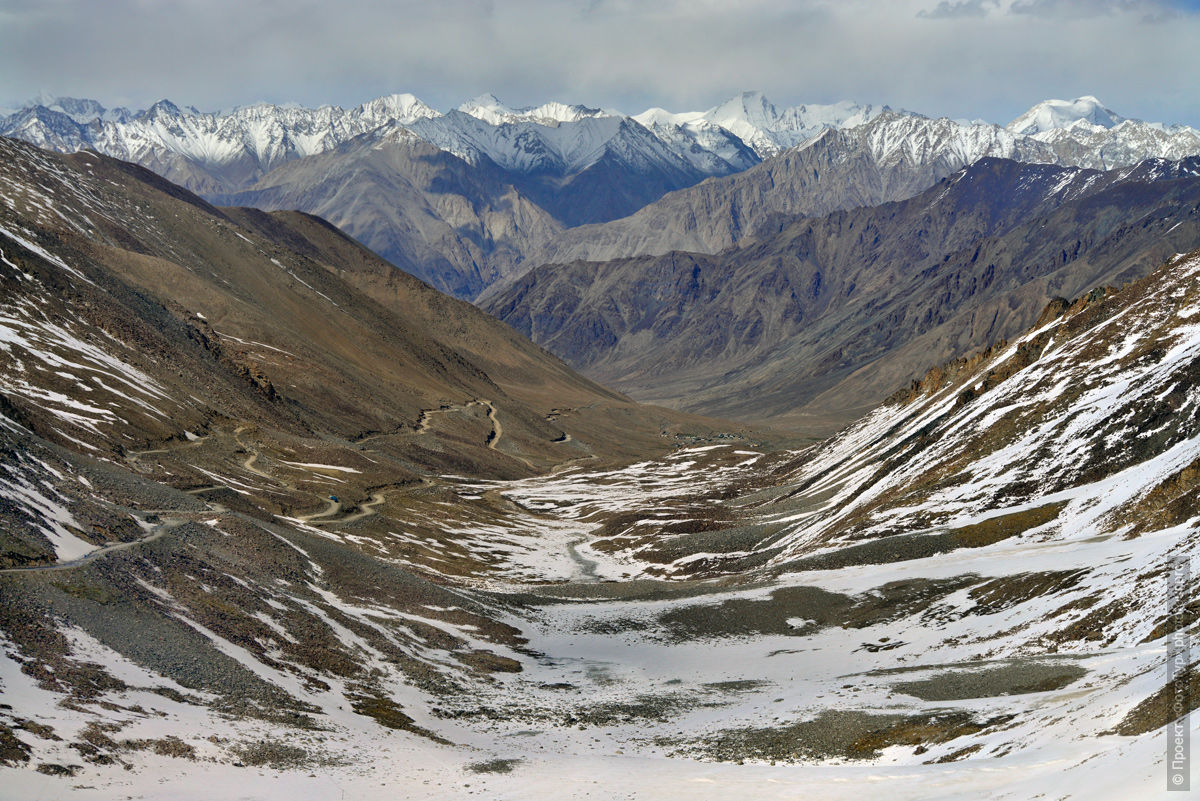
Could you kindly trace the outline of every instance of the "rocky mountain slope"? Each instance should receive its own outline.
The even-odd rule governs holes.
[[[254,485],[263,471],[252,466],[270,448],[293,454],[300,473],[335,450],[354,462],[346,471],[375,473],[362,449],[388,454],[389,485],[401,485],[426,472],[468,470],[474,474],[520,474],[577,458],[627,456],[630,447],[664,448],[662,431],[682,420],[641,408],[571,372],[564,364],[470,305],[450,299],[390,265],[320,220],[299,214],[216,208],[138,167],[87,153],[62,158],[11,140],[0,140],[4,150],[0,242],[5,267],[3,361],[4,413],[32,436],[137,470],[136,450],[158,453],[161,443],[208,442],[205,468],[164,470],[184,490],[213,484],[213,476],[232,470]],[[269,496],[274,511],[317,503],[296,476]],[[636,433],[618,442],[610,436],[613,426]]]
[[[298,209],[328,217],[393,262],[444,290],[467,298],[504,273],[529,243],[543,241],[564,225],[606,221],[629,214],[668,191],[689,186],[711,175],[725,175],[758,162],[758,157],[731,134],[695,138],[668,126],[659,136],[629,118],[599,110],[554,103],[527,110],[509,110],[493,98],[480,98],[442,115],[409,94],[386,96],[349,110],[328,106],[316,109],[260,104],[222,113],[202,113],[163,101],[144,111],[106,110],[97,102],[66,98],[27,107],[0,121],[0,133],[64,152],[88,149],[140,164],[221,204],[253,204],[272,209]],[[377,146],[392,151],[388,159],[370,154]]]
[[[577,367],[640,398],[715,414],[762,418],[830,431],[859,415],[930,364],[1024,331],[1050,297],[1078,295],[1097,285],[1117,284],[1145,274],[1171,255],[1200,245],[1200,165],[1196,161],[1143,163],[1137,167],[1104,172],[983,159],[910,200],[797,220],[783,214],[764,224],[756,241],[714,256],[693,253],[538,267],[486,301],[487,309]],[[769,164],[800,157],[796,151]]]
[[[386,129],[361,136],[327,153],[287,163],[272,172],[251,189],[222,199],[240,204],[269,209],[307,209],[352,233],[356,239],[396,266],[457,297],[471,297],[514,271],[529,241],[546,241],[561,231],[563,226],[512,184],[507,173],[483,162],[474,166],[403,129]]]
[[[1163,728],[1198,699],[1190,655],[1176,681],[1166,675],[1174,632],[1196,633],[1195,599],[1168,578],[1196,561],[1200,253],[1175,259],[1131,287],[1051,305],[1028,333],[931,372],[835,439],[798,452],[778,451],[626,402],[581,379],[471,308],[424,288],[310,216],[214,208],[136,168],[86,153],[64,158],[1,140],[0,449],[0,515],[8,564],[0,574],[0,786],[16,797],[322,797],[391,798],[532,797],[857,798],[877,789],[893,798],[1142,798],[1164,784]],[[564,393],[573,405],[544,405]]]
[[[686,157],[699,146],[693,141],[679,142],[665,140],[632,120],[618,116],[588,116],[548,125],[546,119],[506,121],[496,126],[457,110],[443,116],[414,122],[406,128],[433,145],[472,164],[493,163],[511,175],[510,179],[565,226],[607,221],[630,214],[669,191],[690,186],[711,175],[726,175],[741,167],[719,158],[707,161]]]
[[[772,215],[814,216],[913,196],[959,168],[989,155],[1029,162],[1053,161],[1051,149],[1043,143],[1014,137],[997,127],[981,127],[964,140],[961,126],[948,120],[931,120],[886,112],[864,125],[844,131],[829,130],[816,139],[781,154],[743,172],[668,195],[628,217],[602,225],[579,226],[527,251],[524,264],[563,263],[575,260],[601,261],[640,255],[660,255],[677,250],[714,254],[746,239],[752,239]]]

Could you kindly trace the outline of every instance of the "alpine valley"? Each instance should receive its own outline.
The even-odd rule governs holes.
[[[558,103],[514,110],[488,94],[444,114],[405,94],[349,108],[257,105],[209,114],[163,101],[142,112],[45,97],[0,121],[0,798],[715,799],[1157,798],[1166,777],[1165,734],[1179,724],[1198,737],[1200,604],[1192,584],[1200,541],[1200,131],[1124,118],[1092,97],[1039,103],[1005,127],[851,103],[780,108],[749,92],[702,112],[622,112]]]

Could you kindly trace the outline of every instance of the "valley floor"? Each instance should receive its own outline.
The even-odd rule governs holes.
[[[653,563],[596,538],[597,524],[620,512],[680,520],[719,508],[711,496],[779,474],[780,459],[730,445],[685,449],[664,460],[608,471],[569,468],[550,476],[506,483],[442,477],[460,507],[501,502],[505,511],[483,527],[452,519],[428,521],[463,543],[485,534],[495,556],[486,575],[464,580],[470,592],[497,602],[497,619],[520,630],[526,642],[502,649],[481,639],[476,645],[513,665],[431,696],[390,675],[390,694],[426,735],[386,728],[347,707],[345,690],[330,692],[206,630],[214,645],[248,669],[321,711],[319,728],[304,730],[222,714],[197,704],[172,701],[163,677],[138,666],[78,628],[69,633],[76,658],[103,665],[125,685],[83,705],[63,704],[7,658],[0,663],[5,703],[64,739],[37,742],[36,764],[79,763],[68,741],[186,742],[187,758],[158,746],[63,775],[0,768],[0,797],[16,799],[89,798],[497,798],[870,798],[1153,798],[1166,785],[1165,738],[1160,730],[1126,737],[1114,731],[1163,680],[1164,645],[1084,642],[1046,647],[1054,627],[1028,608],[986,609],[978,588],[995,593],[999,580],[1087,566],[1098,583],[1132,563],[1143,571],[1179,541],[1177,531],[1142,537],[1021,538],[904,561],[799,571],[780,566],[739,576],[661,578],[696,563],[702,554]],[[390,672],[384,656],[348,627],[329,619],[343,644],[381,675]],[[326,595],[350,620],[379,620],[387,613]],[[331,524],[320,532],[328,540],[354,543],[356,526]],[[791,518],[804,506],[795,502],[774,514]],[[167,680],[175,698],[194,692]]]

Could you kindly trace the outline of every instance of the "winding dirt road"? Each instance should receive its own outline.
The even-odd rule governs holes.
[[[331,516],[341,511],[342,505],[340,500],[333,500],[333,498],[327,498],[327,508],[320,511],[303,515],[296,515],[296,519],[302,522],[307,523],[316,519]],[[323,522],[331,522],[329,521],[320,521]]]
[[[133,541],[116,543],[99,548],[77,559],[50,565],[10,568],[0,569],[0,574],[11,573],[64,571],[77,568],[113,552],[124,550],[149,543],[161,538],[169,531],[188,521],[183,518],[168,518],[153,527],[147,536]]]

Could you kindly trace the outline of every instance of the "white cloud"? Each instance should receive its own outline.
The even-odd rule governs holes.
[[[935,19],[951,19],[971,17],[984,17],[992,10],[996,8],[997,3],[992,0],[942,0],[936,6],[930,9],[922,9],[917,13],[918,18]]]
[[[552,98],[635,111],[654,104],[678,109],[707,107],[742,89],[762,89],[779,104],[849,99],[890,104],[928,113],[1006,121],[1044,97],[1095,94],[1122,115],[1200,124],[1192,77],[1200,72],[1200,17],[1182,14],[1168,25],[1154,24],[1152,12],[1180,11],[1186,2],[1108,2],[1099,14],[1062,16],[1079,6],[1069,0],[892,0],[886,3],[863,0],[667,0],[655,4],[625,0],[368,0],[335,4],[322,0],[107,0],[0,0],[0,105],[10,105],[40,92],[95,97],[108,105],[145,105],[162,97],[207,109],[260,100],[351,105],[387,92],[410,91],[442,109],[489,90],[511,104],[537,103]]]

